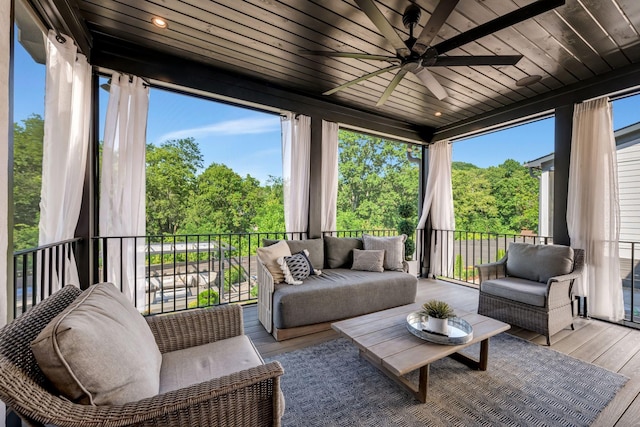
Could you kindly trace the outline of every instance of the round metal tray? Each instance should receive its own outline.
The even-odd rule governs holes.
[[[465,320],[457,317],[448,319],[449,331],[448,336],[437,333],[433,333],[427,330],[427,324],[428,316],[420,312],[413,312],[407,316],[407,329],[414,335],[424,340],[439,344],[450,345],[458,345],[467,343],[473,339],[473,327]]]

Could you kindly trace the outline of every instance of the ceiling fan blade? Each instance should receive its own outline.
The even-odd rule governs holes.
[[[408,71],[401,69],[390,83],[378,101],[376,106],[380,106],[383,105],[404,77]]]
[[[402,57],[406,57],[410,55],[410,51],[407,47],[402,39],[393,27],[374,3],[373,0],[354,0],[360,8],[369,18],[382,34],[392,45],[398,54]]]
[[[491,55],[487,56],[439,56],[435,58],[435,63],[427,65],[430,66],[474,66],[493,65],[497,66],[502,65],[515,65],[524,56],[520,55],[508,55],[496,56]]]
[[[438,44],[433,47],[438,54],[442,54],[500,30],[531,18],[565,4],[565,0],[539,0],[535,2],[492,20],[460,34]]]
[[[427,89],[429,89],[440,101],[449,96],[447,92],[437,80],[433,74],[429,72],[426,68],[422,68],[418,71],[414,72],[414,73],[421,81]]]
[[[456,6],[459,0],[440,0],[416,41],[412,47],[412,51],[419,55],[424,54]]]
[[[386,72],[392,71],[395,69],[400,68],[400,65],[392,65],[392,66],[384,68],[362,76],[356,79],[343,84],[334,88],[323,93],[323,95],[330,95],[340,90],[344,89],[348,87],[375,76],[382,74]]]
[[[301,51],[300,53],[304,55],[324,56],[329,57],[338,57],[351,58],[362,59],[375,60],[395,62],[399,62],[401,60],[395,56],[379,55],[375,55],[360,53],[339,52],[327,51]]]

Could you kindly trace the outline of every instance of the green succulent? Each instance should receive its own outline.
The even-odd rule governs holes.
[[[423,304],[423,312],[430,317],[441,319],[455,317],[454,311],[449,304],[443,301],[435,300],[430,300]]]

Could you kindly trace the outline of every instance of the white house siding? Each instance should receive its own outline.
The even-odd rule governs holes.
[[[636,249],[634,258],[637,262],[640,251],[640,143],[640,134],[635,139],[619,147],[617,152],[618,164],[618,168],[621,228],[620,239],[621,242],[638,242]],[[621,243],[620,248],[620,258],[631,259],[630,244]]]

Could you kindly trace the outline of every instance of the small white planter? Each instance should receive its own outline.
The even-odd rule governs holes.
[[[432,317],[428,317],[427,328],[432,332],[448,336],[449,332],[448,321],[448,318],[442,319]]]

